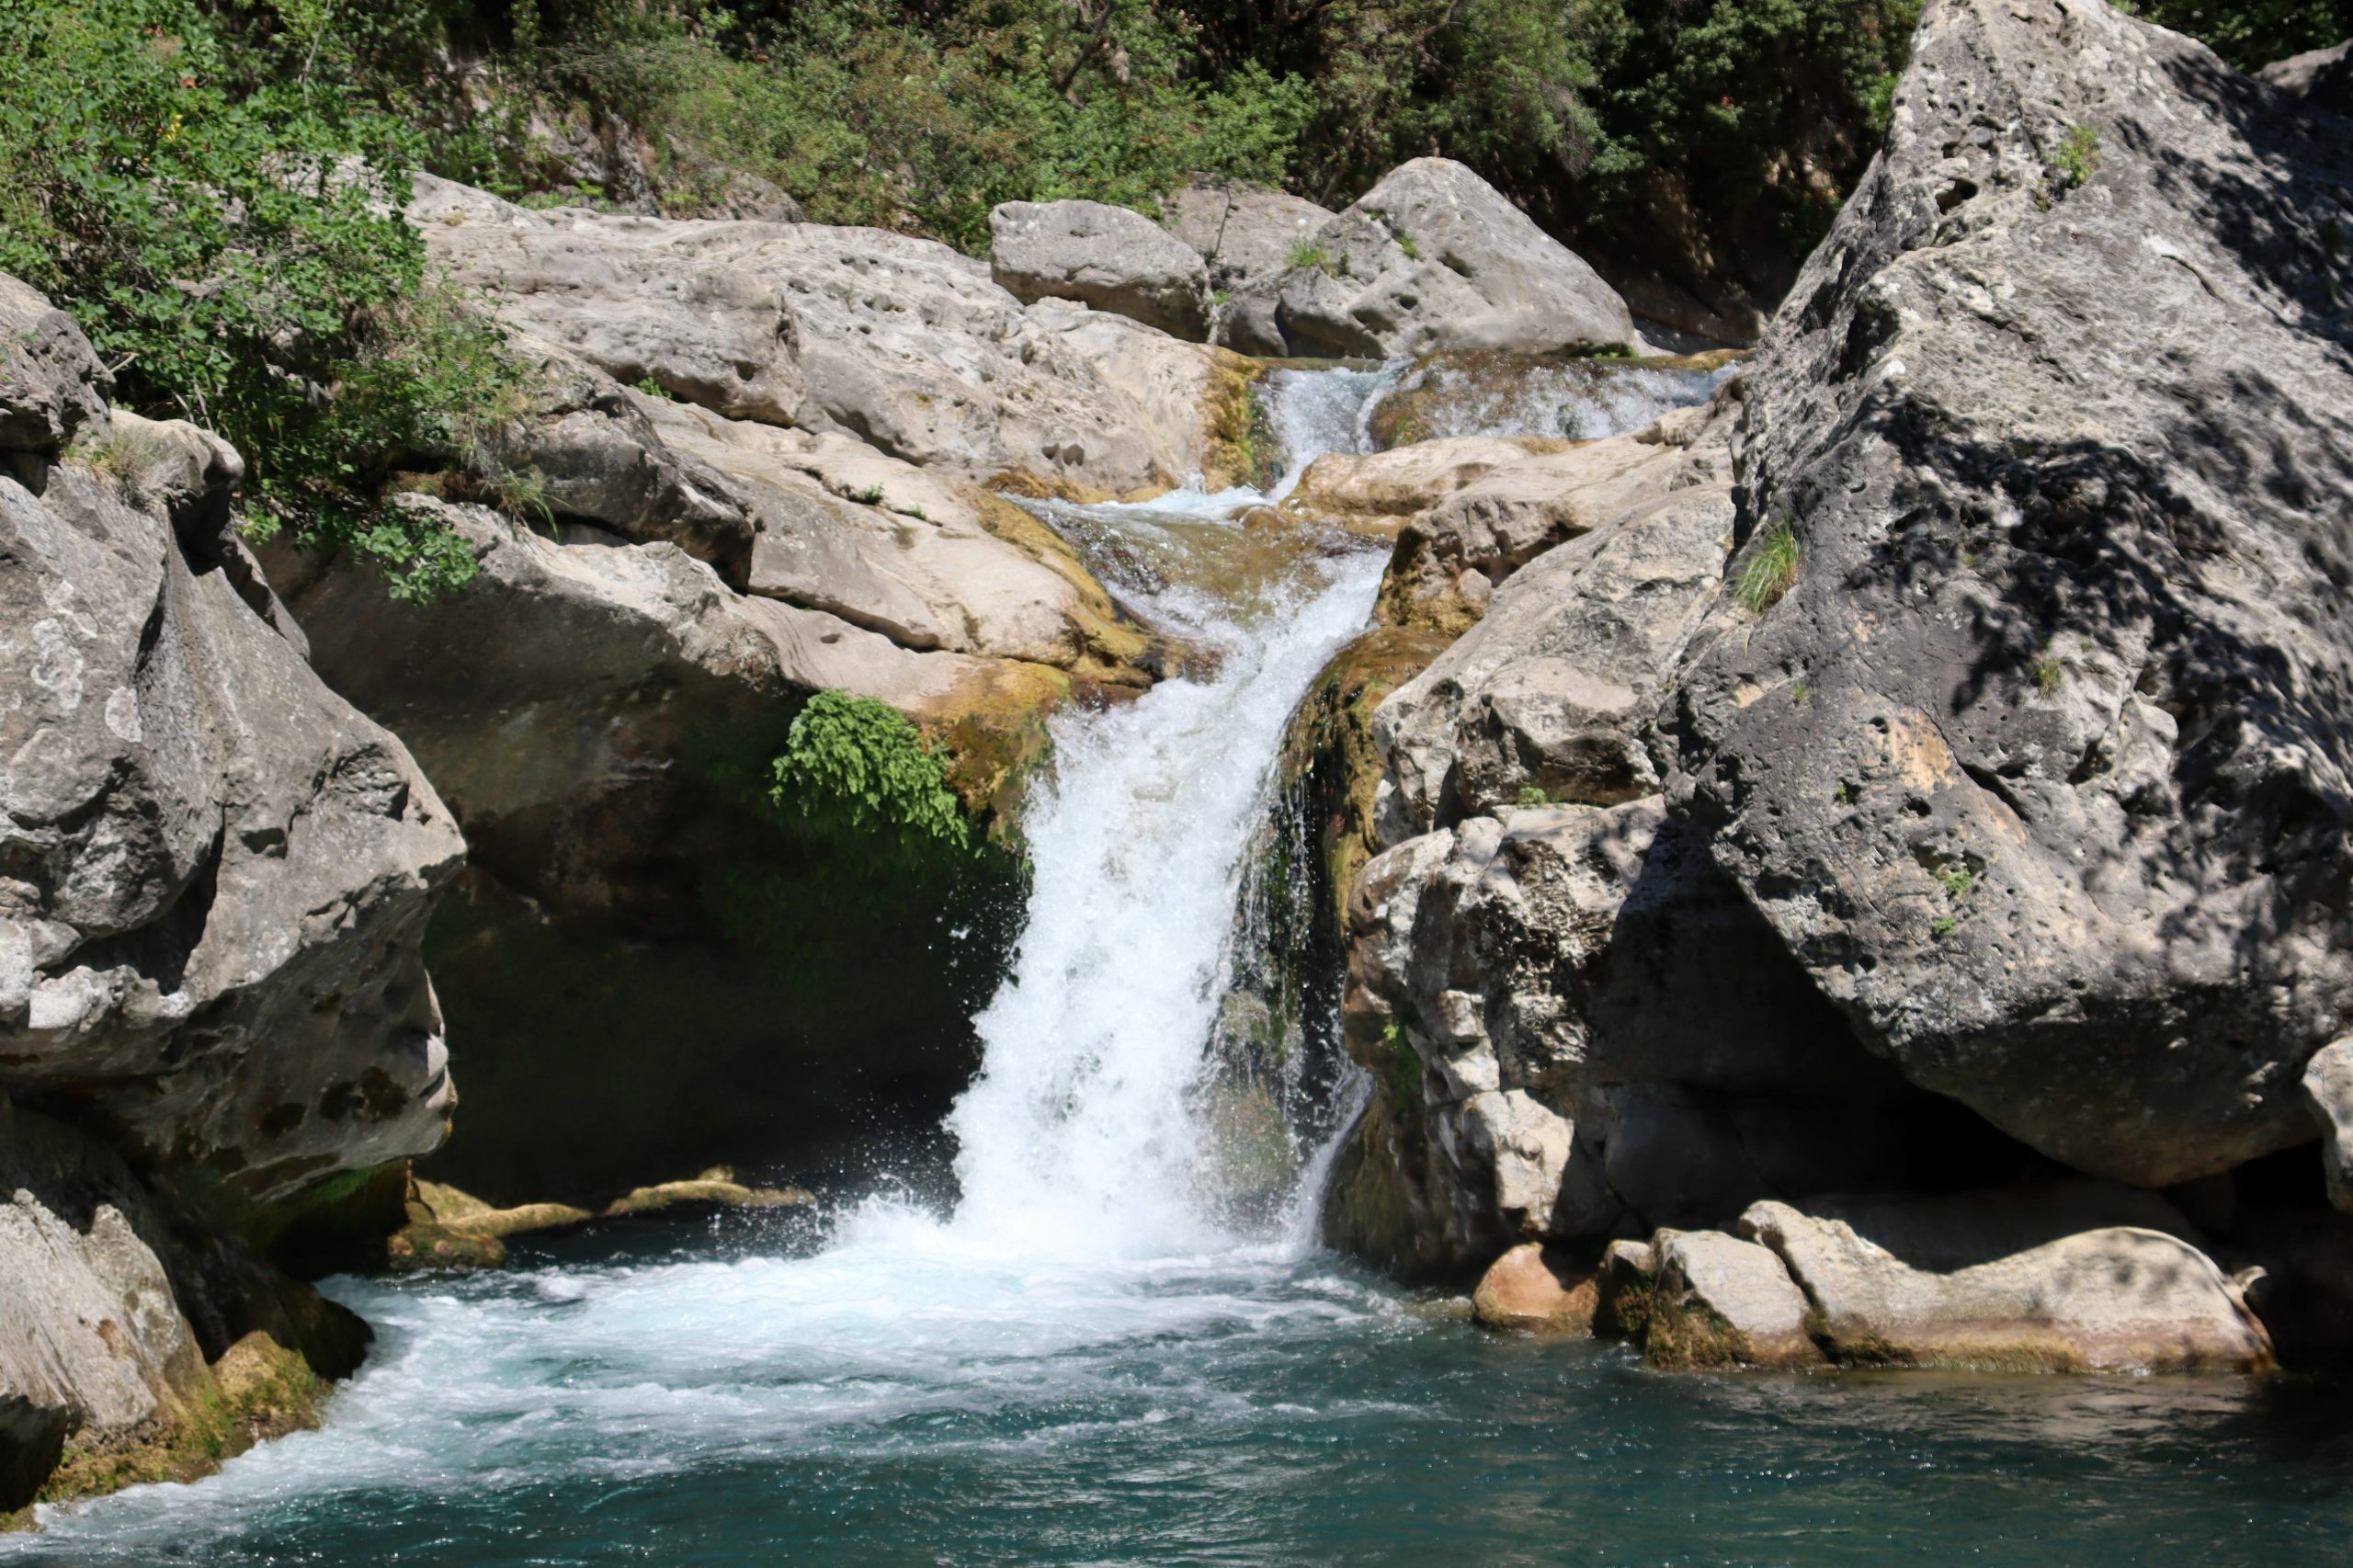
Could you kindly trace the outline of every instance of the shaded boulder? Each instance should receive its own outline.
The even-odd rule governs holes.
[[[2221,1171],[2312,1137],[2300,1076],[2353,1011],[2353,648],[2342,585],[2353,576],[2353,337],[2333,197],[2353,173],[2346,122],[2300,111],[2192,42],[2092,0],[1932,0],[1895,98],[1887,144],[1776,318],[1750,371],[1740,483],[1739,617],[1699,642],[1677,686],[1677,797],[1724,871],[1872,1051],[2075,1170],[2156,1187]]]
[[[1296,251],[1278,285],[1276,323],[1290,354],[1407,358],[1445,350],[1503,349],[1521,353],[1626,351],[1635,345],[1634,324],[1624,302],[1583,260],[1544,232],[1498,191],[1460,163],[1435,157],[1415,159],[1394,169]]]
[[[1002,203],[990,211],[992,278],[1027,304],[1050,297],[1069,300],[1134,320],[1190,342],[1207,340],[1211,307],[1207,267],[1194,248],[1135,211],[1087,200]]]
[[[953,786],[983,808],[1017,794],[1023,769],[1044,744],[1044,715],[1073,693],[1073,673],[1043,664],[912,647],[827,612],[730,589],[710,567],[666,541],[638,545],[577,524],[549,539],[488,510],[418,497],[475,550],[480,573],[463,594],[424,604],[393,602],[372,575],[348,562],[273,551],[272,573],[313,635],[319,670],[406,740],[435,773],[471,839],[471,863],[428,934],[435,971],[451,1017],[472,1040],[466,1112],[469,1129],[427,1171],[501,1204],[552,1199],[585,1204],[712,1157],[821,1171],[873,1149],[876,1119],[929,1125],[971,1072],[970,1015],[984,1001],[1017,903],[1002,854],[949,856],[908,867],[877,863],[888,844],[834,840],[773,804],[767,792],[796,714],[815,691],[872,697],[907,716],[954,760]]]
[[[2258,79],[2311,108],[2341,116],[2353,115],[2353,40],[2329,47],[2305,51],[2268,64],[2257,73]]]
[[[2302,1088],[2320,1131],[2322,1154],[2329,1199],[2337,1208],[2353,1213],[2353,1036],[2333,1041],[2312,1056],[2302,1077]]]

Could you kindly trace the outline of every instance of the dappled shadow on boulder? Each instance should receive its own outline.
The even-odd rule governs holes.
[[[1801,565],[1788,596],[1720,629],[1679,690],[1673,717],[1687,810],[1711,826],[1711,853],[1875,1051],[2049,1155],[2084,1170],[2156,1186],[2224,1169],[2309,1136],[2292,1085],[2302,1062],[2352,1011],[2353,647],[2344,593],[2353,575],[2353,361],[2337,190],[2353,170],[2353,131],[2229,73],[2195,44],[2078,0],[1954,1],[1926,22],[1883,154],[1777,321],[1750,373],[1740,502],[1744,540],[1785,528]]]

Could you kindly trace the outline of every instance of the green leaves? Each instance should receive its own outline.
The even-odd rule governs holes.
[[[795,719],[788,733],[786,753],[774,762],[770,801],[779,808],[798,813],[821,829],[882,841],[908,858],[925,858],[945,851],[963,854],[972,846],[972,824],[946,782],[947,765],[903,714],[880,700],[831,690],[816,693]]]
[[[472,575],[474,559],[425,515],[385,506],[387,482],[402,463],[479,468],[512,380],[496,329],[426,286],[423,243],[398,215],[424,146],[418,131],[351,90],[357,45],[372,25],[312,0],[280,6],[188,0],[0,0],[0,25],[15,46],[0,55],[0,265],[41,288],[74,315],[118,375],[117,399],[153,416],[190,418],[226,436],[247,458],[249,530],[352,547],[384,568],[404,597],[448,590]]]

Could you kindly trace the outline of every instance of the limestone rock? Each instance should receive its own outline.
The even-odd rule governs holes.
[[[1001,203],[990,212],[992,278],[1027,304],[1046,298],[1066,299],[1130,318],[1178,337],[1198,342],[1207,339],[1211,314],[1208,276],[1203,258],[1188,244],[1139,214],[1122,208],[1085,200]]]
[[[1816,1332],[1838,1360],[1866,1364],[2011,1370],[2258,1370],[2273,1364],[2268,1340],[2214,1263],[2179,1232],[2188,1226],[2152,1196],[2083,1185],[2070,1191],[1810,1204],[1805,1211],[1779,1202],[1760,1202],[1743,1217],[1740,1229],[1777,1253],[1815,1311]],[[2152,1209],[2165,1229],[2122,1222],[2077,1231],[2083,1210]]]
[[[1803,1368],[1820,1364],[1823,1356],[1808,1334],[1808,1302],[1776,1254],[1763,1245],[1714,1232],[1682,1233],[1663,1231],[1654,1243],[1658,1270],[1646,1326],[1645,1354],[1654,1364],[1677,1369],[1737,1365],[1770,1369]]]
[[[2074,1169],[2153,1187],[2218,1172],[2312,1136],[2299,1077],[2353,1013],[2353,675],[2342,585],[2353,574],[2353,308],[2346,303],[2333,197],[2353,169],[2346,122],[2300,110],[2191,42],[2092,0],[1931,0],[1894,104],[1888,142],[1774,321],[1748,374],[1738,578],[1786,537],[1797,567],[1787,595],[1701,640],[1677,689],[1677,803],[1705,833],[1714,857],[1873,1051]]]
[[[1068,301],[1048,301],[1032,310],[990,279],[985,267],[934,242],[873,230],[726,220],[686,221],[519,209],[464,187],[419,176],[410,213],[434,257],[457,281],[483,290],[502,321],[563,347],[626,385],[646,381],[721,415],[853,437],[906,462],[986,474],[1021,471],[1097,492],[1123,494],[1182,484],[1205,466],[1216,351],[1148,332],[1120,341],[1118,354],[1150,368],[1105,374],[1103,338]],[[1139,372],[1189,390],[1178,417],[1130,397],[1120,380]]]
[[[1582,259],[1548,235],[1499,192],[1460,163],[1420,157],[1394,169],[1307,242],[1316,255],[1281,275],[1277,321],[1290,353],[1378,358],[1412,357],[1449,349],[1506,349],[1524,353],[1630,350],[1636,335],[1625,303]]]
[[[1141,653],[1146,639],[1121,619],[1101,590],[1065,551],[1029,550],[997,531],[1012,504],[892,458],[841,435],[814,436],[720,416],[689,405],[643,398],[643,413],[669,450],[707,469],[754,523],[745,586],[749,592],[826,612],[915,651],[947,650],[1063,667],[1100,678],[1138,680],[1136,673],[1118,667]]]
[[[502,437],[500,457],[513,469],[533,473],[542,482],[551,512],[600,525],[634,542],[666,541],[711,564],[732,586],[746,585],[760,520],[746,499],[709,465],[665,438],[651,413],[672,405],[634,393],[569,349],[519,334],[515,346],[530,379],[529,407]]]
[[[745,253],[791,232],[789,226],[687,222],[569,210],[532,212],[430,176],[417,176],[409,218],[423,230],[430,254],[459,284],[485,290],[502,318],[534,335],[560,344],[622,382],[652,381],[732,416],[791,422],[807,392],[799,361],[798,324],[783,283]]]
[[[2310,107],[2342,116],[2353,114],[2353,40],[2329,47],[2310,51],[2268,64],[2256,74],[2259,79]]]
[[[1330,453],[1313,460],[1285,503],[1292,510],[1358,523],[1377,523],[1419,513],[1503,467],[1541,453],[1561,451],[1566,444],[1543,438],[1480,437],[1428,441],[1370,454]]]
[[[1396,619],[1441,614],[1467,575],[1501,583],[1479,621],[1416,678],[1387,698],[1373,722],[1387,770],[1380,823],[1387,842],[1529,799],[1605,805],[1657,792],[1662,781],[1651,756],[1652,727],[1669,675],[1718,594],[1734,507],[1721,469],[1676,450],[1622,437],[1499,469],[1409,523],[1384,587],[1384,608]],[[1522,560],[1564,533],[1574,540]]]
[[[1392,1145],[1363,1154],[1394,1167],[1388,1177],[1326,1199],[1326,1237],[1347,1246],[1398,1226],[1374,1223],[1358,1199],[1371,1192],[1408,1233],[1373,1249],[1413,1273],[1474,1267],[1521,1238],[1599,1238],[1628,1214],[1647,1224],[1729,1224],[1756,1198],[1894,1186],[1961,1168],[1997,1177],[2014,1169],[2015,1148],[1870,1058],[1711,863],[1701,843],[1654,797],[1612,806],[1511,807],[1403,841],[1368,862],[1350,893],[1348,982],[1341,1010],[1348,1051],[1380,1085],[1380,1112],[1360,1133]],[[1522,1136],[1498,1140],[1489,1132],[1488,1107],[1518,1106]]]
[[[1302,198],[1222,181],[1196,181],[1162,200],[1167,229],[1199,253],[1207,266],[1210,284],[1228,296],[1217,311],[1213,340],[1246,354],[1279,357],[1288,351],[1277,318],[1280,277],[1292,264],[1292,257],[1335,218],[1332,212]]]
[[[2339,1209],[2353,1213],[2353,1036],[2338,1039],[2314,1053],[2306,1065],[2301,1085],[2321,1132],[2321,1146],[2330,1200]]]
[[[170,428],[125,420],[164,473],[176,450],[201,463],[132,506],[119,478],[72,460],[48,471],[39,494],[0,477],[0,668],[10,672],[0,719],[0,788],[9,869],[0,883],[0,1082],[85,1099],[145,1159],[201,1167],[243,1202],[279,1199],[327,1175],[432,1149],[443,1138],[452,1099],[439,1017],[418,949],[425,916],[464,848],[451,817],[403,744],[326,688],[293,645],[257,617],[199,528],[207,486],[234,461],[202,439],[182,448]]]
[[[1473,1295],[1474,1316],[1483,1326],[1553,1335],[1585,1335],[1591,1334],[1599,1287],[1594,1270],[1580,1268],[1556,1249],[1529,1242],[1510,1249],[1495,1261],[1482,1277]]]
[[[282,1384],[314,1390],[316,1375],[341,1375],[354,1369],[369,1332],[356,1317],[291,1280],[271,1276],[206,1220],[139,1177],[115,1153],[73,1127],[0,1100],[0,1275],[8,1287],[0,1292],[0,1511],[19,1507],[44,1485],[67,1495],[106,1490],[138,1480],[190,1479],[261,1433]],[[235,1348],[250,1338],[270,1346],[276,1367],[258,1377],[259,1344]]]
[[[0,450],[52,454],[85,426],[102,422],[113,380],[74,320],[37,290],[12,277],[0,276]]]
[[[1292,254],[1333,219],[1334,213],[1303,198],[1228,181],[1197,180],[1165,198],[1162,203],[1166,229],[1201,256],[1213,285],[1230,290],[1281,272],[1290,266]]]
[[[472,1127],[429,1170],[501,1204],[545,1199],[599,1204],[618,1188],[718,1153],[752,1155],[786,1145],[852,1159],[870,1098],[961,1080],[959,1046],[972,968],[938,963],[923,945],[861,938],[851,952],[816,947],[826,931],[866,932],[855,909],[784,941],[769,934],[821,897],[808,881],[830,865],[826,847],[796,835],[765,794],[794,717],[812,692],[836,689],[888,702],[956,751],[955,785],[978,802],[1013,795],[1043,739],[1043,715],[1072,695],[1073,674],[1043,664],[909,648],[837,616],[729,589],[710,566],[666,542],[635,545],[578,524],[551,540],[485,509],[415,497],[469,541],[480,571],[464,593],[418,605],[392,601],[364,568],[272,549],[270,572],[313,635],[319,671],[413,746],[467,828],[472,862],[434,924],[436,980],[474,1041],[466,1106]],[[995,930],[952,882],[905,909],[876,892],[900,926],[946,946],[960,929]],[[838,989],[809,1001],[807,968],[818,956]],[[824,472],[835,460],[826,437],[807,460]],[[644,1051],[654,1035],[680,1042],[676,1051]]]

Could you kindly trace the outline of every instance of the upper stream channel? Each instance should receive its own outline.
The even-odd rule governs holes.
[[[961,1199],[949,1212],[888,1195],[844,1204],[818,1221],[770,1214],[520,1243],[507,1272],[329,1283],[381,1335],[367,1367],[331,1401],[324,1429],[263,1446],[192,1487],[145,1487],[44,1516],[45,1530],[0,1544],[0,1561],[69,1563],[411,1563],[2186,1562],[2341,1561],[2353,1530],[2353,1435],[2338,1384],[2300,1380],[1659,1375],[1611,1344],[1502,1339],[1315,1246],[1316,1149],[1290,1212],[1237,1222],[1216,1202],[1196,1118],[1245,858],[1286,719],[1324,661],[1366,624],[1386,554],[1374,545],[1244,528],[1241,511],[1287,491],[1312,457],[1363,444],[1367,404],[1392,371],[1279,371],[1270,396],[1288,469],[1272,494],[1181,492],[1148,505],[1044,508],[1139,615],[1213,652],[1201,672],[1103,711],[1064,713],[1025,822],[1035,881],[1015,970],[978,1021],[985,1060],[950,1118]],[[1446,433],[1608,434],[1706,392],[1706,377],[1612,382],[1580,403],[1453,411]]]

